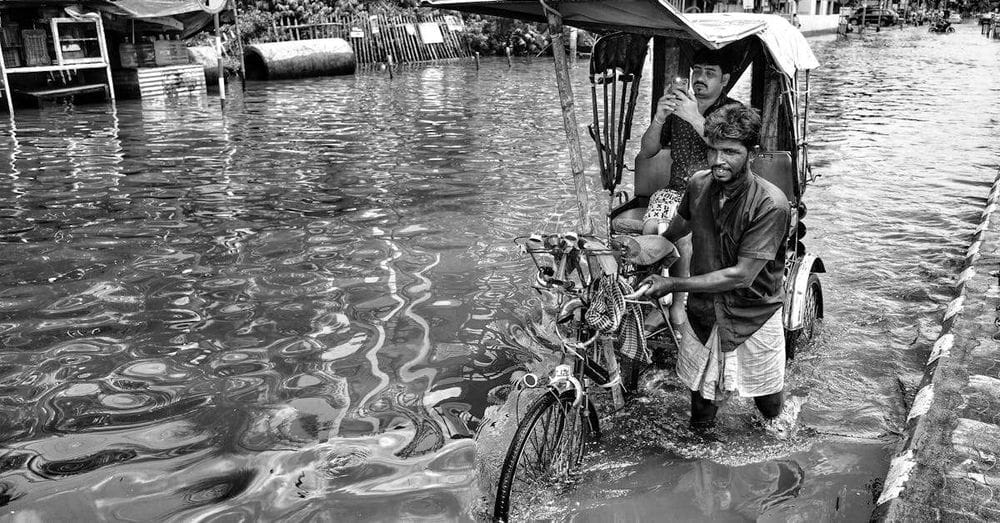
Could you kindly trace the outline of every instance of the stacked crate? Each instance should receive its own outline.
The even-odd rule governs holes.
[[[0,30],[0,48],[2,48],[2,54],[5,66],[9,68],[21,66],[21,55],[20,50],[22,46],[19,36],[19,25],[12,23],[3,26]]]
[[[26,29],[21,31],[22,35],[25,65],[29,66],[42,66],[51,64],[51,57],[48,50],[47,39],[47,31],[40,29]]]

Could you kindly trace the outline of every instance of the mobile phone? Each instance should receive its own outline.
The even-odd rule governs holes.
[[[686,92],[690,92],[690,80],[686,78],[677,76],[674,80],[674,87],[685,91]]]

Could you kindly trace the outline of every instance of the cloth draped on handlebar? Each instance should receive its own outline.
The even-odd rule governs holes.
[[[596,289],[592,296],[592,302],[584,317],[587,324],[604,333],[617,335],[617,349],[625,356],[647,363],[652,362],[643,333],[643,322],[640,304],[626,302],[625,295],[635,292],[631,286],[616,275],[604,275],[596,283]]]

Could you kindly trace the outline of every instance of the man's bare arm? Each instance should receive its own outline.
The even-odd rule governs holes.
[[[650,159],[660,152],[662,147],[661,140],[662,130],[667,118],[674,110],[676,106],[677,100],[673,94],[668,93],[661,97],[657,103],[657,109],[649,126],[644,133],[641,139],[640,149],[636,158],[637,168],[638,170],[640,160]]]
[[[745,288],[749,287],[766,264],[768,260],[740,257],[736,265],[728,267],[705,274],[686,278],[676,278],[653,275],[646,278],[639,286],[649,284],[650,288],[644,293],[648,296],[658,298],[670,292],[703,292],[708,293],[723,292],[739,288]]]

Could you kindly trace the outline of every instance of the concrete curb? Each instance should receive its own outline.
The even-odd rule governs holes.
[[[908,415],[903,445],[892,460],[872,519],[880,521],[906,521],[934,519],[999,520],[1000,514],[1000,472],[996,471],[1000,440],[1000,373],[997,360],[1000,355],[1000,215],[1000,175],[999,171],[988,196],[956,283],[956,298],[949,303],[944,314],[942,328],[926,364],[923,378]]]

